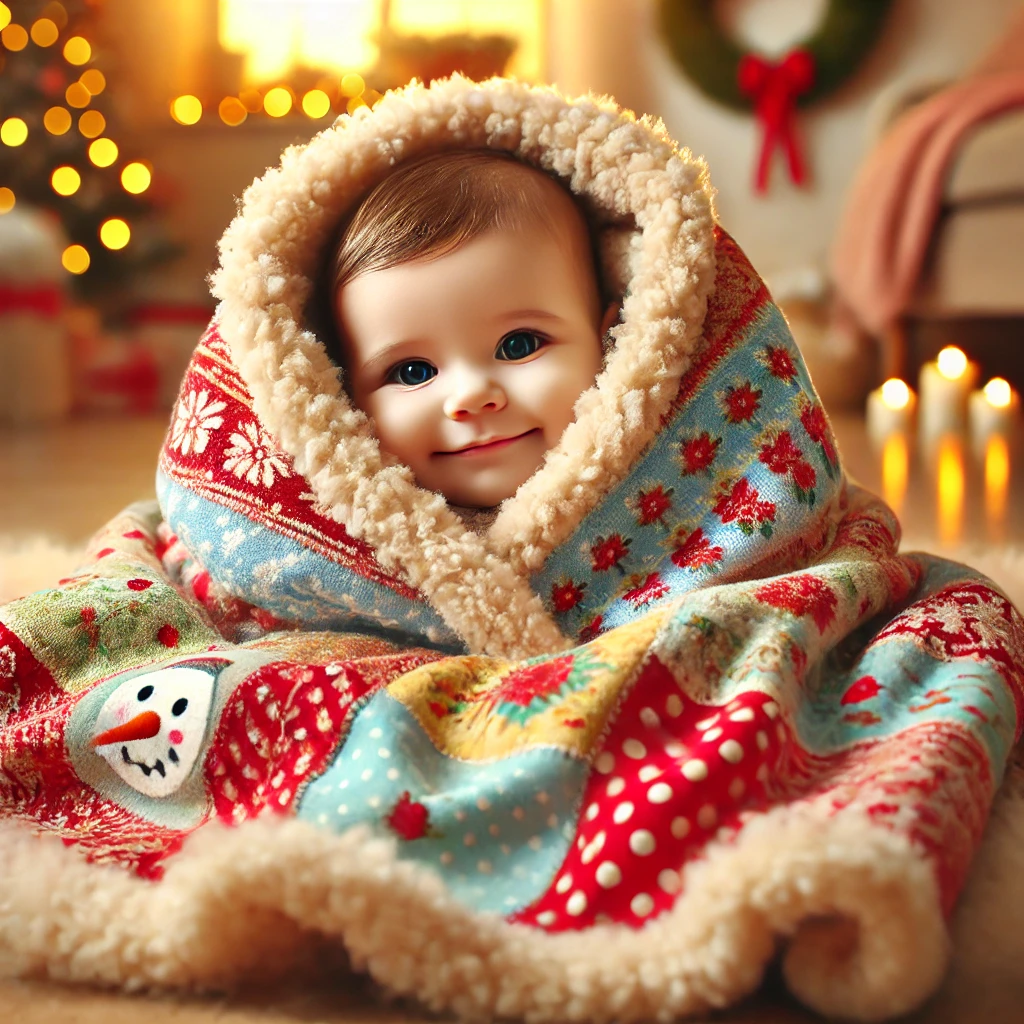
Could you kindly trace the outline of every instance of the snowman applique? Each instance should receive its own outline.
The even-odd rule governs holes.
[[[217,677],[226,664],[217,662],[186,662],[135,677],[117,687],[104,702],[97,716],[90,744],[120,778],[135,790],[151,797],[163,797],[175,792],[185,781],[199,755],[205,735]]]

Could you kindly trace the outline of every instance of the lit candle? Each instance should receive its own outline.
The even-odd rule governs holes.
[[[947,433],[938,438],[937,481],[937,496],[938,530],[940,541],[947,544],[958,543],[962,533],[965,479],[962,444],[956,435]]]
[[[1009,445],[1014,441],[1020,418],[1020,398],[1005,379],[996,377],[990,380],[983,389],[970,393],[968,410],[972,447],[979,458],[984,455],[990,437],[1002,437]]]
[[[903,433],[895,433],[886,439],[882,453],[882,478],[883,496],[886,503],[899,518],[906,492],[909,467],[909,448],[907,436]]]
[[[940,351],[935,361],[926,363],[921,368],[919,379],[919,426],[922,439],[927,446],[935,443],[946,433],[958,434],[964,429],[969,395],[976,382],[978,373],[977,364],[970,362],[960,348],[949,346]]]
[[[906,383],[896,378],[888,379],[881,387],[869,393],[866,410],[866,425],[869,439],[876,448],[884,449],[890,438],[897,435],[906,439],[913,431],[914,413],[917,403],[916,397]]]
[[[1009,444],[1006,438],[999,434],[992,434],[986,442],[984,456],[985,504],[989,540],[995,542],[1004,540],[1010,470],[1010,457]]]

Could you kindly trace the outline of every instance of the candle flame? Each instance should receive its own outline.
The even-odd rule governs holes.
[[[897,378],[891,378],[884,382],[881,388],[882,402],[887,408],[897,410],[906,408],[911,399],[911,390],[905,382]]]
[[[1008,382],[1004,378],[997,377],[990,380],[983,389],[985,397],[989,404],[997,408],[1007,408],[1012,402],[1012,390]]]
[[[984,461],[985,501],[986,515],[990,539],[994,541],[1003,539],[1006,517],[1010,464],[1009,446],[1005,437],[996,434],[989,437],[986,444]]]
[[[938,524],[940,540],[945,543],[955,543],[959,541],[962,532],[965,479],[963,456],[959,440],[954,435],[944,435],[940,441],[938,455],[937,489],[938,507]]]
[[[909,464],[909,456],[907,438],[902,434],[898,433],[889,436],[885,441],[882,454],[882,476],[883,496],[886,502],[898,517],[901,511],[906,492]]]
[[[967,369],[968,362],[965,353],[960,349],[954,346],[947,346],[940,351],[936,359],[939,372],[944,377],[950,380],[956,380],[963,376]]]

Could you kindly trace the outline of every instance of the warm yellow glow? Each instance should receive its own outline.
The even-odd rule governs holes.
[[[15,52],[24,49],[28,42],[29,38],[28,33],[24,27],[18,24],[9,24],[0,33],[0,40],[7,49]]]
[[[911,399],[911,392],[906,383],[896,378],[891,378],[882,385],[881,392],[883,404],[890,409],[905,409]]]
[[[55,169],[51,176],[51,185],[58,194],[64,196],[69,196],[77,192],[81,184],[81,176],[75,168],[67,165],[63,165]]]
[[[72,274],[83,274],[88,268],[91,261],[88,251],[81,244],[71,244],[62,252],[62,266]]]
[[[263,103],[265,112],[273,117],[280,117],[285,115],[291,110],[293,102],[292,94],[285,88],[278,86],[269,90],[264,97]]]
[[[7,27],[10,23],[12,15],[8,6],[0,1],[0,30]]]
[[[323,91],[319,89],[314,89],[305,93],[302,99],[302,109],[310,118],[317,119],[326,115],[331,110],[331,102],[329,96]]]
[[[898,516],[901,512],[906,492],[909,468],[909,455],[907,438],[902,433],[889,435],[885,442],[882,455],[882,472],[883,496],[887,504]]]
[[[1012,403],[1012,388],[1005,379],[997,377],[991,379],[985,386],[983,390],[985,397],[989,404],[997,408],[1006,408]]]
[[[54,135],[63,135],[70,129],[72,122],[72,118],[70,113],[65,107],[55,106],[48,109],[44,115],[43,122],[47,131]]]
[[[355,73],[348,73],[342,77],[340,84],[340,90],[342,95],[346,97],[355,97],[361,95],[365,88],[365,83],[363,78],[359,75]]]
[[[105,89],[106,83],[105,77],[102,72],[95,68],[91,68],[83,72],[79,79],[81,83],[88,91],[93,96],[99,95]]]
[[[89,105],[91,101],[91,95],[81,82],[74,82],[69,85],[65,91],[65,98],[68,105],[77,108],[83,108]]]
[[[248,115],[248,111],[241,101],[236,97],[226,97],[219,102],[218,113],[222,121],[229,126],[237,126],[244,122]]]
[[[113,250],[118,250],[124,248],[130,240],[130,227],[122,218],[109,218],[102,223],[99,230],[100,239],[104,246]]]
[[[218,41],[227,52],[244,54],[243,80],[248,84],[286,78],[297,66],[338,73],[350,69],[366,69],[375,65],[379,50],[373,38],[379,27],[379,4],[365,0],[360,2],[312,0],[286,3],[268,3],[264,0],[219,0]]]
[[[86,138],[95,138],[101,135],[104,131],[106,127],[105,117],[98,110],[88,110],[81,115],[79,119],[78,126],[79,132]]]
[[[63,5],[55,0],[51,0],[44,8],[40,16],[48,18],[56,24],[58,30],[63,30],[66,26],[68,22],[68,15]]]
[[[248,113],[256,113],[262,111],[263,107],[263,100],[262,93],[257,88],[245,88],[239,94],[239,100]]]
[[[78,66],[86,64],[91,58],[92,55],[91,46],[85,38],[80,36],[74,36],[67,40],[63,49],[63,54],[66,61],[71,64]]]
[[[15,194],[10,188],[5,186],[0,188],[0,214],[4,214],[10,211],[15,206],[16,200]]]
[[[48,47],[57,41],[59,34],[58,26],[54,22],[48,18],[40,18],[32,24],[30,32],[32,40],[40,47]]]
[[[938,530],[940,540],[945,543],[955,543],[959,541],[962,533],[965,479],[962,448],[959,440],[954,435],[946,435],[940,439],[938,454],[937,488],[938,510]]]
[[[0,141],[8,146],[15,147],[22,145],[28,137],[28,129],[25,121],[17,117],[9,117],[0,124]]]
[[[348,114],[354,114],[356,110],[362,107],[368,107],[368,103],[360,96],[356,96],[348,100],[346,107]]]
[[[202,115],[202,105],[199,99],[193,95],[182,95],[171,102],[171,115],[180,124],[189,125],[197,123]]]
[[[139,194],[146,191],[151,183],[151,171],[143,162],[135,161],[126,165],[121,171],[121,183],[126,191],[133,194]]]
[[[987,439],[984,461],[985,495],[985,506],[989,537],[990,541],[1001,541],[1005,530],[1008,499],[1008,488],[1010,476],[1010,455],[1008,441],[1003,435],[995,434]]]
[[[950,380],[956,380],[963,376],[967,369],[967,357],[962,350],[954,346],[947,346],[940,351],[937,357],[937,364],[940,374]]]
[[[99,138],[91,143],[88,150],[89,159],[98,167],[107,167],[114,163],[118,156],[118,147],[110,138]]]

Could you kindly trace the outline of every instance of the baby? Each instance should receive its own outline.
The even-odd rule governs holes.
[[[603,361],[601,338],[617,317],[617,305],[603,306],[591,239],[585,218],[568,191],[548,175],[499,152],[471,150],[431,154],[399,167],[370,192],[343,229],[333,262],[330,293],[348,391],[354,403],[372,419],[381,446],[411,468],[420,486],[440,493],[454,506],[489,509],[512,495],[537,469],[573,418],[575,401],[594,381]]]

